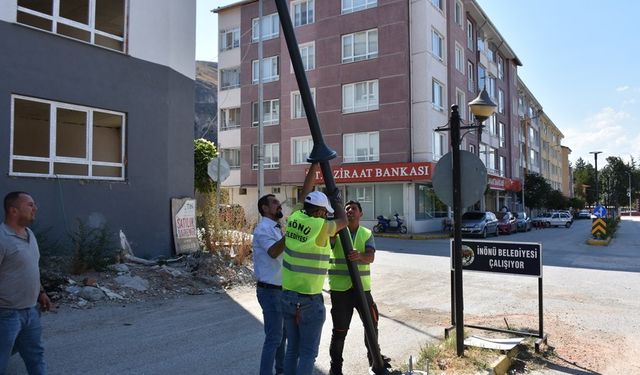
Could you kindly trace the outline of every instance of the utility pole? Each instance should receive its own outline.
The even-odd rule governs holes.
[[[598,154],[602,153],[602,151],[591,151],[593,152],[589,152],[589,153],[594,155],[595,163],[595,184],[596,182],[595,190],[596,198],[595,196],[596,206],[600,205],[599,204],[599,192],[598,171]]]

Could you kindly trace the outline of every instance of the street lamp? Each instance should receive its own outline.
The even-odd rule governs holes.
[[[629,188],[628,189],[629,207],[629,216],[632,216],[632,208],[631,210],[632,202],[632,195],[631,176],[631,172],[628,172],[628,178],[629,176],[628,184]]]
[[[602,153],[602,151],[591,151],[593,152],[589,152],[589,153],[594,155],[595,163],[595,181],[596,187],[595,185],[595,190],[596,198],[595,196],[596,204],[594,205],[598,206],[599,204],[599,193],[598,172],[598,162],[597,164],[598,158],[598,154]]]
[[[483,89],[477,98],[469,103],[470,110],[479,122],[479,125],[469,125],[461,126],[462,123],[458,109],[458,105],[451,105],[450,125],[449,128],[439,128],[435,131],[450,131],[450,142],[452,150],[452,170],[454,231],[453,247],[454,267],[455,320],[457,356],[463,356],[464,350],[463,294],[462,261],[461,211],[462,207],[460,151],[460,145],[462,138],[460,132],[461,129],[476,129],[479,133],[483,127],[482,122],[494,113],[497,107],[491,100],[485,89]]]

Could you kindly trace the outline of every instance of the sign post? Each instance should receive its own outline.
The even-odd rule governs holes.
[[[483,272],[518,275],[538,278],[538,303],[539,325],[537,334],[528,332],[509,330],[465,324],[466,327],[498,332],[511,333],[523,336],[538,337],[535,346],[537,353],[541,343],[546,343],[548,337],[544,334],[543,315],[543,299],[542,262],[542,248],[540,243],[462,240],[462,267],[464,271]],[[456,327],[445,328],[445,337],[449,336],[449,331]],[[454,252],[452,240],[451,245],[451,252]],[[450,269],[454,269],[453,263]]]

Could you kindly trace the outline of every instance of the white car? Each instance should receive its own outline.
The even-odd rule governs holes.
[[[573,220],[570,215],[565,213],[560,212],[556,212],[547,217],[544,218],[544,225],[548,227],[552,226],[556,227],[561,226],[568,228],[571,226]]]

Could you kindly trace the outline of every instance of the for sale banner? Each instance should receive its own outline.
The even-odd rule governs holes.
[[[197,236],[196,215],[196,200],[191,198],[173,198],[171,202],[172,215],[173,219],[173,231],[176,254],[188,253],[192,253],[199,250],[199,244]]]

